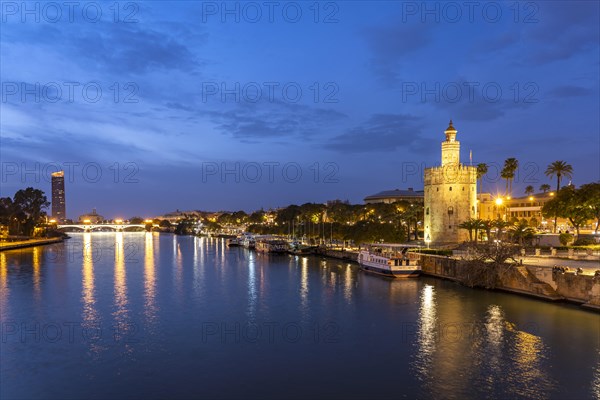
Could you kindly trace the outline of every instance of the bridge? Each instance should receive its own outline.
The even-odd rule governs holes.
[[[85,232],[90,232],[96,230],[110,229],[116,231],[123,231],[130,228],[140,228],[145,229],[147,225],[143,224],[109,224],[99,224],[86,223],[82,224],[71,224],[57,225],[58,230],[67,229],[76,229],[81,230]]]

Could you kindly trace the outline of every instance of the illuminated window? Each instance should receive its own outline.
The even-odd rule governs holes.
[[[448,215],[453,215],[453,208],[454,207],[450,206],[448,208]]]

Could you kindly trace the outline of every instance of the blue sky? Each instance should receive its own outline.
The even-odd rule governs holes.
[[[67,213],[72,219],[94,207],[106,217],[153,216],[176,209],[257,209],[340,198],[356,202],[377,191],[396,188],[422,188],[422,168],[439,163],[441,140],[449,119],[453,118],[461,142],[463,163],[473,150],[473,161],[496,165],[513,156],[522,164],[513,189],[520,195],[525,186],[550,182],[542,173],[550,162],[561,159],[573,164],[576,185],[600,179],[599,74],[600,70],[599,3],[594,1],[482,2],[471,10],[467,2],[277,2],[270,11],[264,2],[148,2],[78,2],[73,10],[58,4],[1,2],[0,67],[2,86],[0,141],[2,196],[12,195],[19,187],[34,186],[50,192],[48,173],[61,167],[67,170]],[[491,170],[483,189],[504,188]]]

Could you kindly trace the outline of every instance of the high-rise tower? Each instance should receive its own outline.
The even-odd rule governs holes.
[[[446,140],[441,143],[441,166],[425,169],[424,194],[424,204],[425,210],[424,225],[424,237],[427,242],[438,243],[458,243],[468,239],[468,231],[458,228],[459,224],[471,218],[476,218],[477,212],[477,167],[460,164],[460,142],[456,140],[457,131],[451,121],[445,132]]]
[[[64,171],[59,171],[51,174],[52,205],[52,217],[58,221],[56,222],[63,222],[66,218],[66,209],[65,192],[64,175]]]

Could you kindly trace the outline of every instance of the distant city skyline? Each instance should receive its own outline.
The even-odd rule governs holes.
[[[0,126],[0,155],[2,166],[0,196],[8,196],[29,185],[51,193],[50,173],[64,168],[69,219],[94,209],[108,218],[159,215],[176,209],[247,210],[340,199],[361,204],[365,196],[391,189],[423,188],[424,168],[439,164],[440,137],[451,118],[458,129],[463,151],[462,162],[485,163],[500,167],[506,158],[516,157],[521,163],[512,191],[521,194],[526,186],[553,182],[543,172],[552,161],[563,160],[573,165],[575,185],[599,180],[600,109],[598,2],[523,3],[496,3],[454,16],[443,3],[433,3],[429,12],[418,2],[328,2],[311,9],[309,3],[291,3],[284,13],[276,9],[271,22],[265,9],[255,24],[247,7],[233,2],[234,15],[221,12],[221,3],[203,2],[168,3],[145,2],[117,14],[106,5],[99,22],[75,13],[72,22],[66,9],[57,23],[48,15],[40,15],[39,22],[23,23],[21,12],[3,14],[0,54],[3,92]],[[494,177],[491,167],[484,191],[503,190],[504,180]],[[299,21],[291,14],[291,5],[301,7]]]

